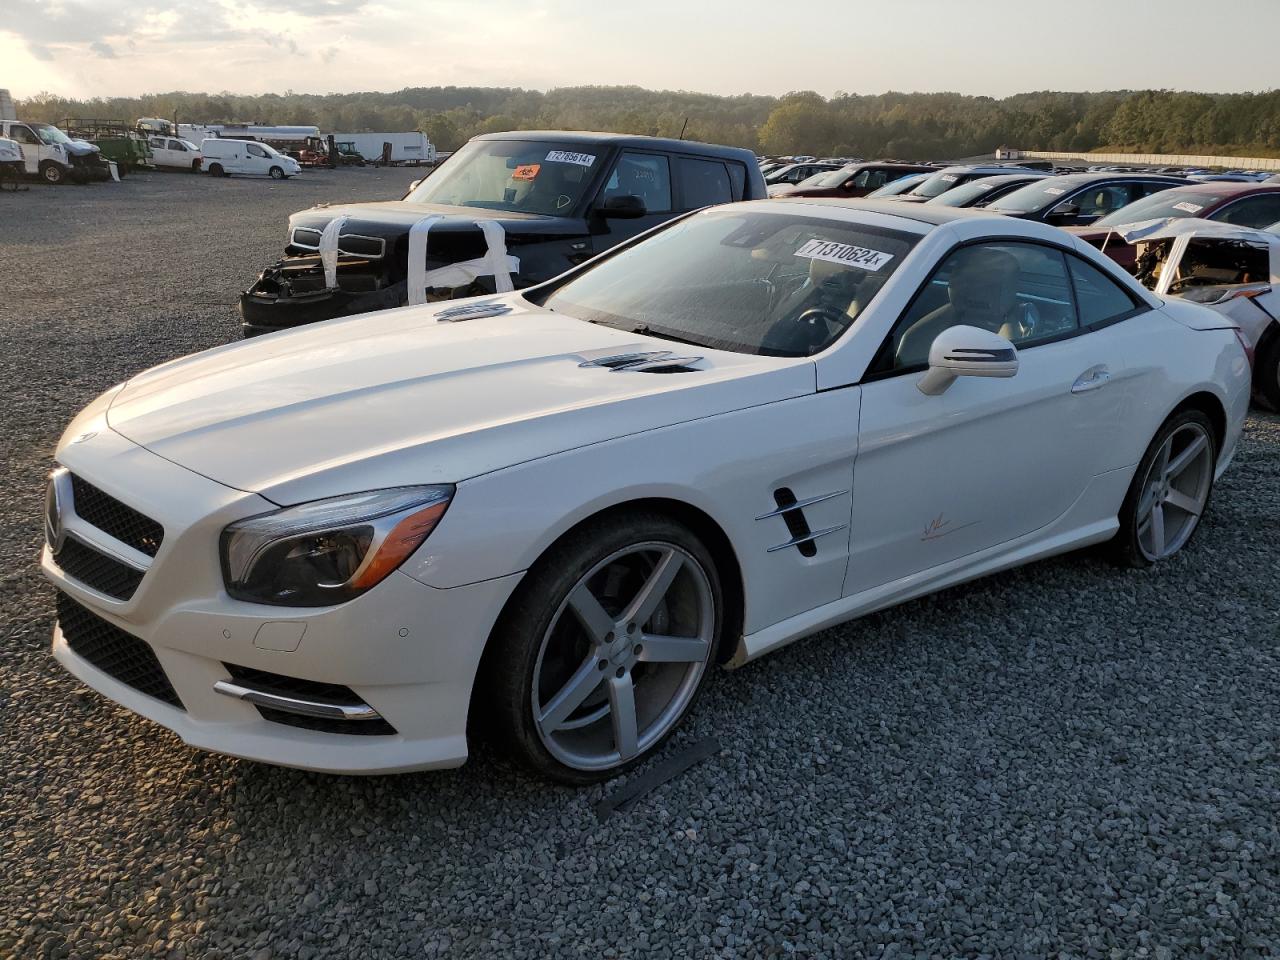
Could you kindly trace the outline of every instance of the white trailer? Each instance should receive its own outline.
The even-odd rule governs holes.
[[[210,138],[253,140],[290,148],[305,146],[309,138],[319,138],[319,128],[315,126],[277,126],[257,124],[232,123],[228,124],[179,124],[179,136],[197,142]]]
[[[424,133],[416,131],[393,133],[333,133],[335,143],[351,143],[357,151],[368,161],[382,161],[384,143],[391,143],[391,162],[398,164],[427,164],[434,163],[436,159],[436,149]]]

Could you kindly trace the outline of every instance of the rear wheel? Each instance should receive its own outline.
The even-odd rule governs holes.
[[[66,178],[66,173],[63,167],[55,162],[51,161],[46,161],[40,165],[39,171],[42,178],[45,182],[56,185],[64,182]]]
[[[285,175],[283,169],[278,166],[271,166],[269,173],[272,179],[279,180],[284,179]]]
[[[501,733],[521,760],[540,774],[565,782],[581,784],[606,779],[635,764],[674,731],[697,698],[714,659],[723,619],[720,585],[713,560],[704,546],[687,528],[660,514],[639,514],[583,527],[536,564],[503,614],[486,660],[489,688]]]
[[[1256,391],[1273,411],[1280,412],[1280,334],[1273,333],[1255,358],[1254,381]]]
[[[7,190],[15,192],[19,190],[20,173],[15,167],[7,164],[0,164],[0,190]]]
[[[1217,457],[1213,426],[1208,417],[1199,409],[1186,409],[1175,414],[1160,428],[1139,465],[1120,513],[1120,529],[1113,543],[1114,554],[1119,561],[1129,566],[1145,567],[1172,557],[1188,543],[1198,526],[1211,494]]]

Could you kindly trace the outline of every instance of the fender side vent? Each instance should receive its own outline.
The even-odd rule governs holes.
[[[797,499],[790,488],[784,487],[774,491],[774,498],[793,541],[801,555],[808,557],[816,556],[817,548],[813,540],[808,538],[811,532],[809,525],[801,507],[797,506]]]
[[[803,508],[846,495],[848,491],[838,491],[805,498],[799,501],[789,487],[775,489],[774,499],[778,508],[755,518],[758,522],[777,517],[782,517],[791,539],[770,547],[766,551],[771,553],[794,547],[806,558],[815,556],[817,552],[816,541],[820,538],[847,528],[848,522],[816,530],[811,529]]]

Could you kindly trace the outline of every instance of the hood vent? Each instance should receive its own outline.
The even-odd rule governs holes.
[[[678,356],[671,351],[647,351],[604,356],[587,360],[579,364],[580,367],[603,367],[618,372],[672,373],[693,372],[699,368],[692,366],[702,360],[702,356]]]
[[[436,319],[441,322],[459,322],[469,320],[499,316],[512,312],[512,306],[506,303],[495,301],[469,304],[454,307],[435,313]]]

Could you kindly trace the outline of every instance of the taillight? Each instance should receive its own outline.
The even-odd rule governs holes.
[[[1249,344],[1242,331],[1239,327],[1233,327],[1233,332],[1244,350],[1249,364],[1251,372],[1254,365],[1255,355],[1253,347]]]

